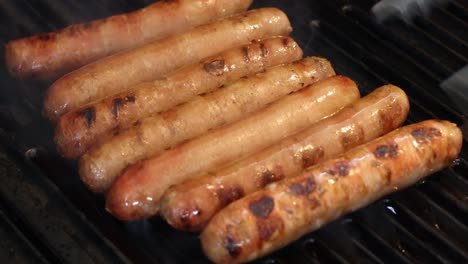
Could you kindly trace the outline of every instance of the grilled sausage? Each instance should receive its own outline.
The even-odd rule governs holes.
[[[461,149],[462,135],[456,125],[447,121],[430,120],[404,127],[352,150],[334,159],[328,160],[315,166],[300,176],[270,184],[264,189],[247,196],[229,205],[212,218],[201,235],[202,246],[205,253],[215,263],[238,263],[250,261],[282,247],[304,235],[345,214],[362,207],[383,196],[399,189],[405,188],[424,177],[449,165],[456,157]]]
[[[111,54],[182,32],[192,27],[206,23],[213,19],[246,10],[253,0],[216,0],[212,1],[200,0],[168,0],[155,3],[144,8],[130,13],[117,15],[83,24],[76,24],[55,32],[45,33],[22,39],[11,41],[6,45],[6,59],[7,67],[11,74],[18,78],[54,79],[79,67]]]
[[[56,121],[58,117],[64,113],[114,94],[121,92],[133,85],[147,81],[154,80],[180,67],[195,63],[206,57],[211,56],[231,47],[246,44],[255,39],[260,39],[277,35],[287,35],[292,30],[287,16],[280,10],[273,8],[262,8],[239,14],[207,24],[199,26],[189,31],[154,42],[123,52],[109,56],[79,69],[60,78],[48,90],[45,98],[44,107],[45,114],[51,121]],[[94,117],[94,110],[92,110],[90,115]]]
[[[168,187],[186,180],[202,171],[206,171],[251,154],[255,151],[273,144],[283,138],[290,135],[335,112],[359,98],[359,91],[353,81],[345,77],[337,76],[326,79],[285,97],[271,105],[240,121],[213,131],[171,149],[158,156],[138,163],[125,170],[122,176],[117,179],[109,190],[106,201],[107,210],[120,219],[128,220],[148,217],[158,213],[160,197]]]
[[[67,158],[75,159],[82,155],[88,148],[115,128],[122,129],[128,128],[132,123],[142,118],[168,109],[176,105],[187,101],[198,94],[210,92],[221,86],[234,81],[248,74],[262,71],[269,67],[298,60],[302,57],[302,50],[293,39],[286,37],[276,37],[233,48],[175,72],[166,78],[137,85],[125,92],[108,98],[98,103],[67,113],[60,117],[55,132],[55,141],[61,154]],[[93,107],[95,119],[91,124],[84,114],[89,107]]]
[[[187,103],[156,116],[145,118],[136,126],[106,141],[84,154],[80,161],[80,177],[92,191],[104,191],[111,185],[115,178],[128,164],[132,164],[142,159],[152,157],[167,148],[202,134],[210,129],[233,122],[288,94],[316,81],[334,75],[334,71],[327,60],[315,57],[311,57],[289,64],[281,65],[267,69],[264,73],[255,74],[209,94],[198,97]]]
[[[167,190],[161,199],[161,216],[175,228],[187,231],[200,231],[205,226],[212,216],[228,204],[273,182],[298,175],[307,168],[321,161],[337,155],[352,148],[385,134],[400,126],[406,118],[409,108],[409,103],[406,95],[400,88],[390,85],[386,85],[341,110],[336,114],[320,121],[300,133],[286,138],[280,142],[245,159],[214,173],[173,186]]]

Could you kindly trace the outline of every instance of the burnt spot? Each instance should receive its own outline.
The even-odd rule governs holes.
[[[253,215],[257,217],[258,218],[266,218],[271,213],[274,208],[274,202],[273,198],[266,196],[263,197],[257,200],[253,201],[249,204],[249,208]]]
[[[141,121],[139,120],[137,121],[135,121],[132,125],[133,127],[137,127],[141,125]]]
[[[289,192],[296,196],[306,196],[314,192],[317,188],[316,182],[315,182],[314,178],[310,177],[308,177],[305,181],[301,182],[294,183],[289,186]]]
[[[92,28],[93,24],[92,22],[86,22],[88,23],[83,23],[82,26],[84,30],[86,30]]]
[[[235,240],[231,235],[227,235],[224,241],[224,247],[228,252],[231,257],[234,258],[238,257],[241,253],[242,249],[241,247]]]
[[[349,163],[344,161],[340,161],[340,162],[335,163],[335,170],[338,175],[343,177],[348,175],[349,173],[350,167]]]
[[[134,96],[126,96],[125,98],[125,102],[128,103],[134,103],[136,101],[136,97]]]
[[[220,76],[224,73],[225,67],[225,61],[223,60],[215,60],[208,63],[205,63],[204,66],[203,65],[205,71],[210,74],[216,76]]]
[[[243,47],[242,50],[243,55],[244,59],[245,62],[248,63],[250,62],[250,58],[249,51],[248,47]]]
[[[411,133],[412,137],[415,138],[416,141],[421,144],[425,143],[429,143],[431,141],[436,137],[440,137],[441,136],[441,132],[437,128],[429,127],[421,127],[423,128],[418,128],[413,130]]]
[[[269,55],[269,51],[268,48],[265,47],[264,43],[260,43],[261,56],[264,57],[268,56]]]
[[[284,46],[288,46],[290,43],[290,38],[284,37],[282,40],[283,47]]]
[[[301,151],[301,159],[303,168],[307,168],[311,166],[316,164],[324,155],[324,152],[323,147],[320,146],[316,148],[308,148]]]
[[[118,118],[120,107],[122,107],[123,103],[123,100],[121,98],[117,98],[112,101],[112,114],[115,119]]]
[[[37,39],[44,41],[50,40],[52,38],[52,34],[50,33],[44,33],[46,34],[41,34],[37,36]]]
[[[241,198],[245,195],[244,191],[240,186],[236,185],[232,185],[232,186],[221,188],[217,190],[217,196],[220,202],[223,207],[231,203],[232,202],[237,200]]]
[[[284,224],[281,218],[278,217],[273,215],[266,219],[257,219],[256,223],[257,229],[258,234],[260,239],[259,243],[262,243],[262,241],[266,241],[270,240],[275,233],[280,231],[284,228]]]
[[[373,153],[376,158],[393,158],[397,156],[398,154],[398,144],[397,144],[394,142],[391,143],[387,145],[381,145],[377,147]]]
[[[89,107],[83,110],[78,112],[77,115],[82,116],[85,120],[88,128],[90,128],[92,126],[96,119],[96,115],[95,108],[93,107]]]
[[[269,184],[270,183],[278,181],[284,178],[285,177],[281,166],[276,166],[273,170],[269,170],[269,169],[266,170],[261,173],[260,182],[260,186],[263,187]]]

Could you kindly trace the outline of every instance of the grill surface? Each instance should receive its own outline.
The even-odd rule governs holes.
[[[276,6],[287,12],[294,28],[292,35],[304,49],[306,55],[318,55],[330,59],[338,73],[349,76],[359,84],[363,96],[384,83],[392,83],[403,88],[411,98],[411,110],[407,123],[433,118],[452,120],[465,130],[464,146],[460,156],[452,167],[435,174],[413,187],[388,197],[328,225],[320,230],[305,236],[291,245],[257,262],[260,263],[468,263],[468,124],[465,109],[458,107],[440,87],[440,83],[468,63],[468,0],[458,0],[435,8],[429,17],[417,17],[409,25],[395,18],[379,25],[368,11],[377,1],[370,0],[352,1],[330,1],[326,0],[304,1],[256,1],[253,7]],[[107,263],[131,262],[142,263],[208,263],[201,251],[197,235],[175,231],[158,218],[129,223],[119,222],[105,212],[103,197],[90,193],[79,180],[76,163],[64,161],[56,152],[52,141],[53,129],[41,116],[41,100],[48,83],[22,82],[12,79],[2,65],[0,69],[1,96],[0,101],[0,221],[0,258],[12,263],[28,262]],[[0,4],[0,36],[2,45],[9,40],[45,31],[55,30],[66,25],[130,11],[146,5],[153,1],[101,0],[97,1],[47,0],[2,0]]]

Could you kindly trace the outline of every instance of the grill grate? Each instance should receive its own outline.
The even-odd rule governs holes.
[[[368,11],[378,1],[370,0],[354,1],[350,0],[280,1],[255,0],[254,7],[277,6],[289,15],[294,31],[292,35],[303,48],[306,55],[317,55],[329,58],[338,73],[349,76],[359,84],[363,96],[384,83],[393,83],[404,88],[410,97],[411,107],[408,124],[432,118],[448,119],[463,127],[465,136],[461,155],[454,165],[407,190],[392,195],[306,236],[289,246],[256,263],[468,263],[468,136],[466,112],[456,107],[440,86],[441,82],[468,63],[468,0],[456,0],[434,8],[429,17],[417,17],[409,25],[398,19],[389,19],[380,25]],[[23,82],[12,80],[2,64],[0,71],[2,87],[0,101],[0,172],[3,180],[0,189],[0,236],[7,238],[0,245],[0,257],[16,262],[94,262],[179,263],[208,263],[202,254],[197,235],[175,231],[158,218],[128,223],[119,222],[105,212],[103,197],[92,194],[79,182],[76,163],[63,161],[55,151],[52,140],[53,129],[40,115],[42,96],[49,83]],[[103,0],[88,2],[45,0],[24,1],[0,0],[0,39],[3,44],[9,40],[59,28],[71,23],[81,22],[137,9],[153,2],[148,0],[120,1]]]

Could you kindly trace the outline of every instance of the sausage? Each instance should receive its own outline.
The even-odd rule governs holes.
[[[202,59],[238,45],[246,44],[255,39],[260,39],[277,35],[288,35],[291,30],[291,26],[287,17],[283,12],[275,8],[263,8],[242,13],[204,25],[199,26],[189,31],[160,40],[123,52],[112,55],[85,66],[60,78],[48,89],[44,101],[44,112],[47,117],[54,122],[64,113],[123,91],[133,85],[140,83],[157,79],[164,75],[181,67],[198,62]]]
[[[251,154],[255,151],[269,146],[325,117],[330,115],[359,98],[359,91],[353,81],[343,76],[336,76],[320,81],[283,98],[282,99],[238,122],[225,126],[182,144],[155,157],[140,162],[127,168],[124,172],[114,183],[107,193],[106,202],[106,209],[121,220],[129,220],[147,217],[157,214],[159,209],[159,200],[164,191],[170,186],[188,179],[202,171],[206,171]]]
[[[358,209],[389,193],[405,188],[426,176],[451,164],[461,150],[462,134],[456,125],[447,121],[430,120],[400,128],[382,137],[355,148],[336,158],[328,160],[311,168],[300,176],[273,183],[261,190],[232,203],[214,216],[201,234],[201,241],[204,252],[214,263],[242,263],[258,258],[284,246],[300,237],[345,214]]]
[[[111,54],[182,32],[192,27],[206,23],[213,19],[246,10],[253,0],[216,0],[212,1],[200,0],[167,0],[157,2],[139,10],[126,14],[117,15],[81,24],[72,25],[58,31],[40,34],[30,37],[11,41],[6,44],[5,54],[7,67],[10,73],[18,78],[54,79],[79,67]]]
[[[166,78],[137,85],[122,93],[107,98],[98,103],[69,112],[60,117],[55,130],[55,141],[61,154],[70,159],[75,159],[82,155],[89,147],[114,129],[127,129],[131,124],[140,119],[165,110],[184,102],[199,94],[210,92],[221,86],[234,81],[248,74],[262,71],[269,67],[302,59],[302,50],[293,39],[286,37],[275,37],[236,47],[205,59],[198,63],[191,65],[173,73]],[[94,109],[95,120],[91,122],[83,115],[90,106]]]
[[[155,116],[143,119],[134,127],[122,132],[118,135],[89,150],[80,160],[79,173],[83,181],[91,190],[99,192],[104,191],[111,185],[115,178],[128,164],[132,164],[142,159],[151,157],[176,144],[202,134],[210,129],[233,122],[288,94],[314,82],[334,75],[333,69],[327,60],[315,57],[310,57],[292,63],[269,68],[265,72],[256,74],[240,80],[214,92],[198,97],[180,106]]]
[[[318,163],[389,132],[400,126],[405,121],[409,108],[409,103],[406,94],[398,87],[391,85],[387,85],[379,88],[370,94],[341,110],[336,114],[314,124],[309,128],[251,156],[213,173],[192,179],[169,188],[161,199],[160,215],[170,224],[177,229],[188,231],[200,231],[217,212],[230,203],[248,194],[257,191],[272,182],[298,175],[308,168]]]

